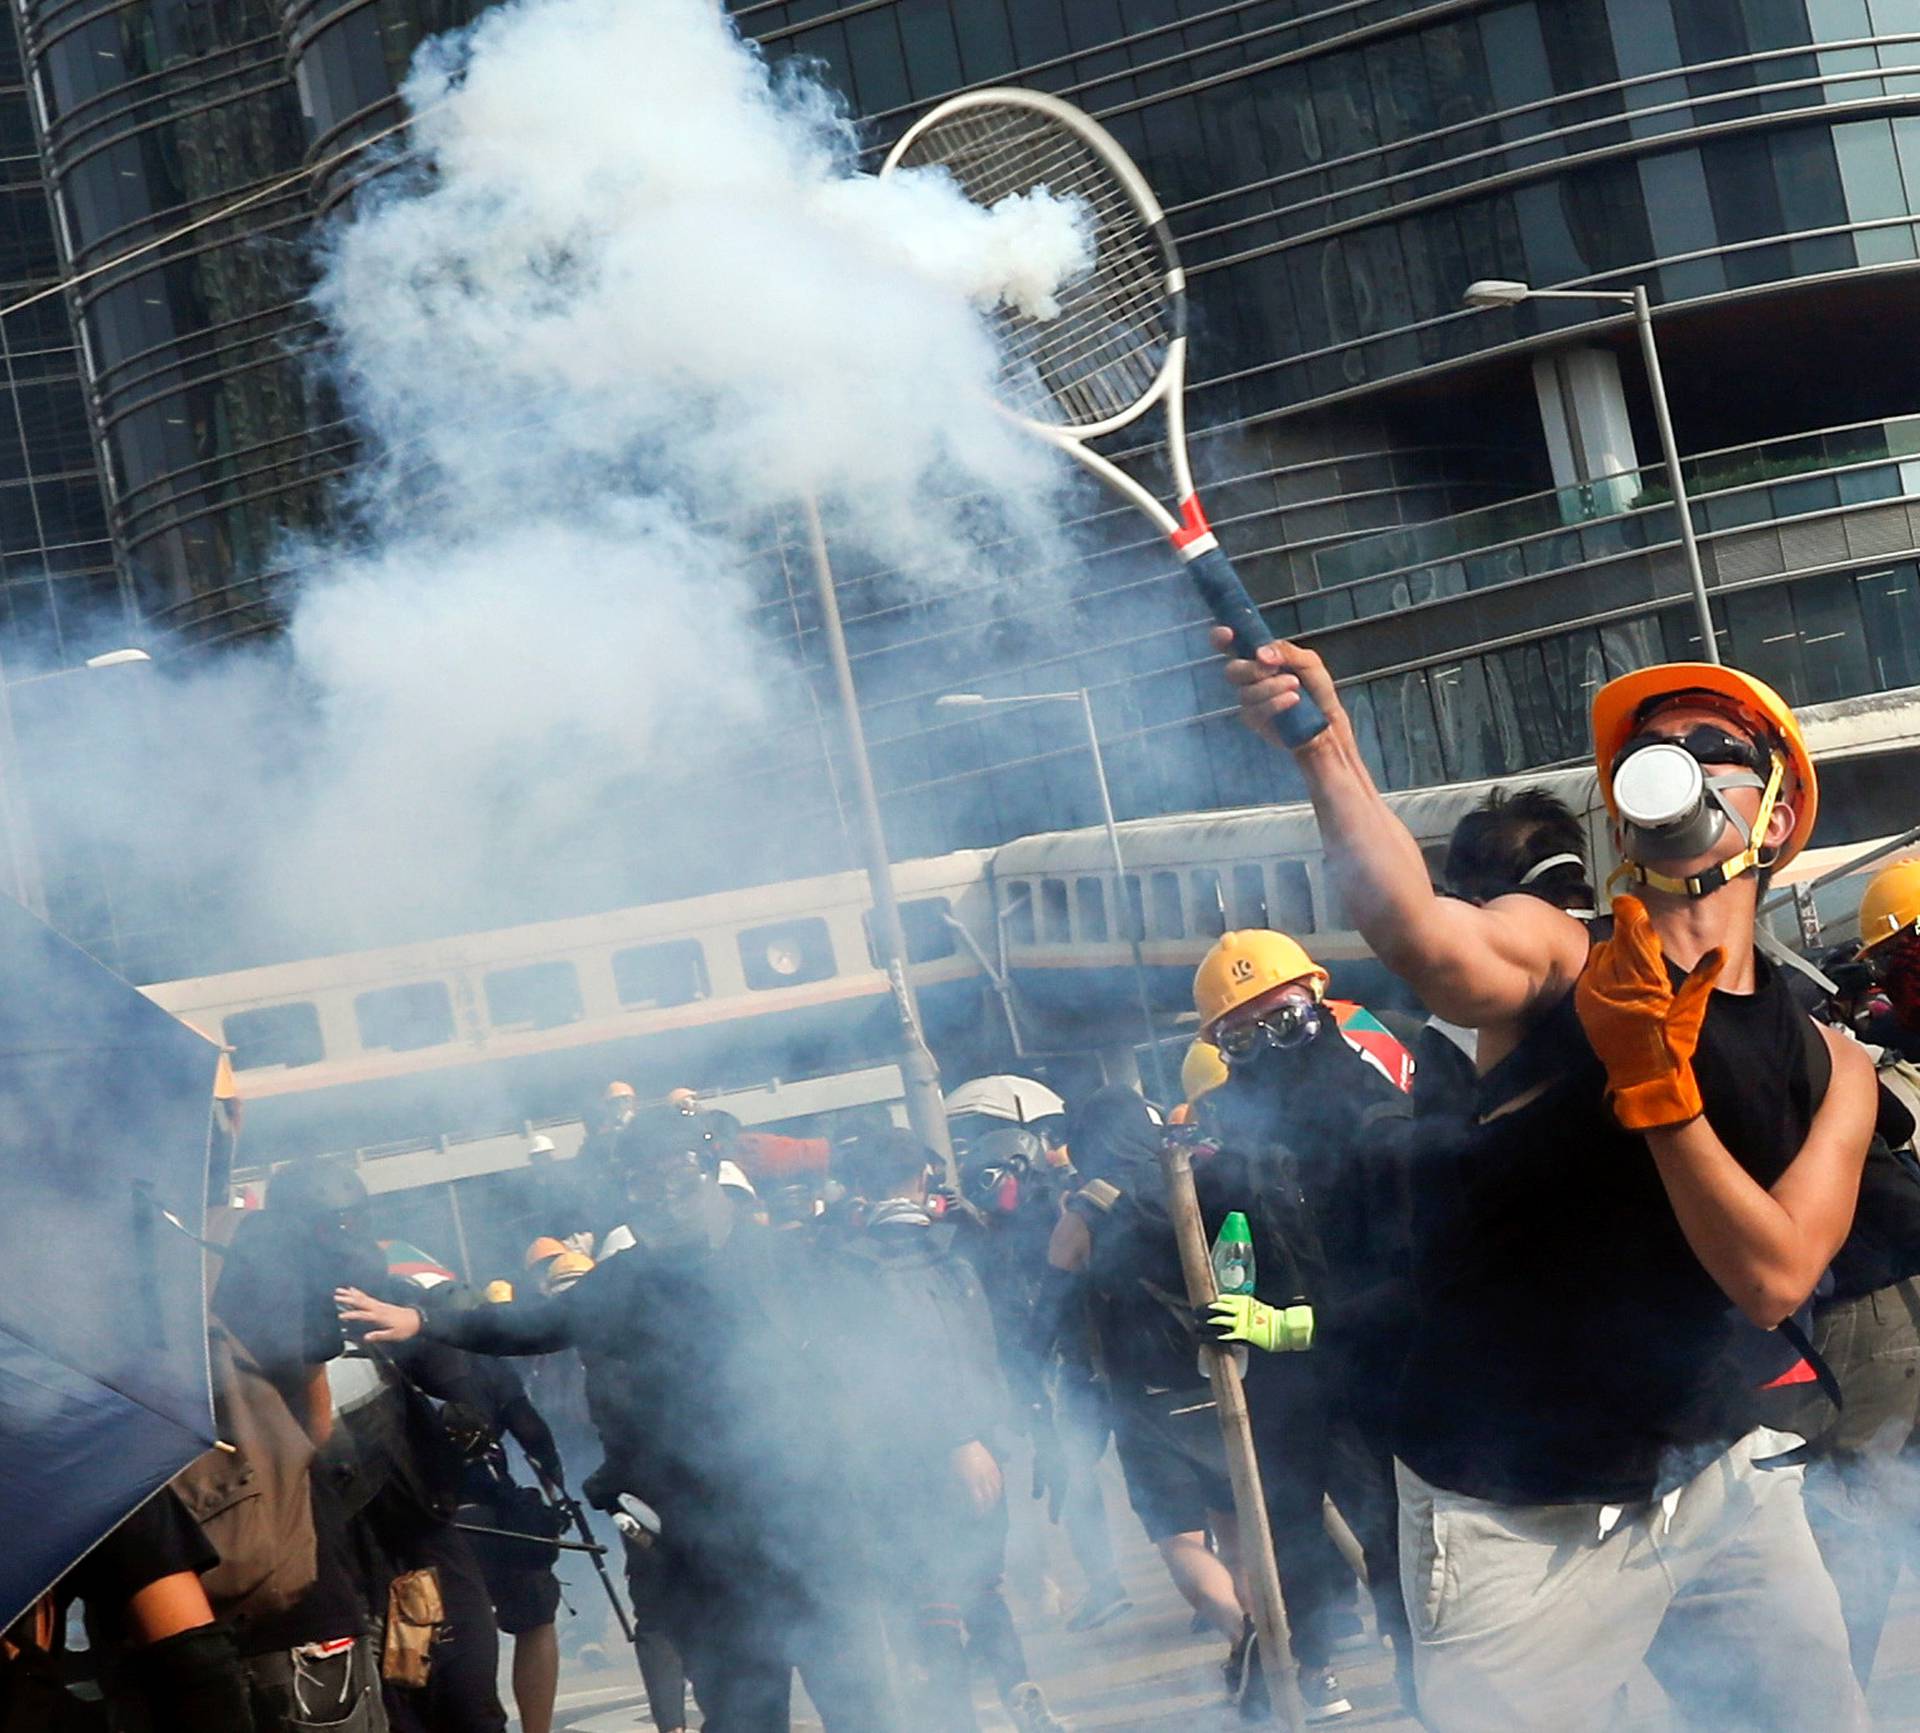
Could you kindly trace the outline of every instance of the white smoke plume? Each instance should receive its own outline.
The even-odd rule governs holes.
[[[275,680],[216,668],[191,703],[204,743],[225,742],[219,840],[235,898],[224,917],[265,960],[489,924],[551,912],[568,842],[623,790],[671,765],[682,781],[721,745],[792,731],[770,697],[787,657],[750,624],[751,564],[770,515],[817,497],[839,554],[862,569],[902,572],[903,594],[1012,580],[982,539],[1044,538],[1059,517],[1057,465],[991,406],[995,359],[981,314],[1001,300],[1043,314],[1061,284],[1091,263],[1084,212],[1042,193],[982,212],[937,171],[879,179],[858,171],[855,133],[834,96],[800,76],[773,72],[707,0],[528,0],[424,48],[404,92],[417,116],[405,162],[369,188],[352,218],[328,238],[317,299],[337,342],[337,376],[371,458],[355,483],[353,533],[280,551],[307,573],[283,651],[311,721],[288,721]],[[698,848],[698,813],[678,812],[670,845]],[[634,851],[669,843],[659,827],[631,838]],[[980,495],[999,501],[983,534]]]

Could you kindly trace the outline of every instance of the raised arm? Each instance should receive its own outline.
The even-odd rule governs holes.
[[[1513,1021],[1565,993],[1584,965],[1588,941],[1580,923],[1535,897],[1507,897],[1481,907],[1435,895],[1417,841],[1384,801],[1358,749],[1353,727],[1320,657],[1299,645],[1277,644],[1261,649],[1258,660],[1230,659],[1225,667],[1247,725],[1279,747],[1274,721],[1306,689],[1326,713],[1330,726],[1293,755],[1314,806],[1330,872],[1355,925],[1381,962],[1412,986],[1429,1008],[1448,1021],[1476,1028]],[[1215,648],[1231,649],[1231,634],[1215,630]]]
[[[1877,1089],[1873,1065],[1856,1042],[1823,1028],[1834,1061],[1831,1082],[1798,1154],[1770,1191],[1741,1169],[1704,1116],[1646,1135],[1672,1206],[1690,1247],[1716,1283],[1753,1323],[1771,1329],[1803,1305],[1852,1227],[1863,1166],[1876,1117]]]

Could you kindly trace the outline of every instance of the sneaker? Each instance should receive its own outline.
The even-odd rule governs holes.
[[[1067,1621],[1066,1627],[1069,1631],[1082,1632],[1094,1630],[1132,1609],[1133,1604],[1120,1583],[1116,1580],[1108,1584],[1094,1585]]]
[[[1299,1674],[1298,1686],[1308,1722],[1315,1723],[1327,1721],[1352,1713],[1352,1706],[1336,1674],[1330,1669],[1305,1669]]]
[[[1240,1702],[1245,1686],[1249,1661],[1253,1653],[1255,1638],[1255,1628],[1250,1617],[1245,1619],[1240,1637],[1234,1641],[1222,1666],[1223,1677],[1229,1702]]]
[[[1256,1633],[1247,1641],[1238,1705],[1240,1719],[1249,1722],[1266,1722],[1272,1718],[1272,1704],[1265,1671],[1261,1662],[1258,1637]]]
[[[1019,1733],[1070,1733],[1069,1725],[1054,1715],[1048,1706],[1040,1686],[1031,1682],[1023,1682],[1013,1687],[1006,1699],[1006,1706]]]

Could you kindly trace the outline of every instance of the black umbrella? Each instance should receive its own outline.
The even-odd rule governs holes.
[[[7,1625],[74,1562],[213,1441],[201,1247],[162,1216],[163,1209],[199,1233],[207,1201],[211,1098],[220,1049],[6,899],[0,897],[0,1536],[0,1629]]]

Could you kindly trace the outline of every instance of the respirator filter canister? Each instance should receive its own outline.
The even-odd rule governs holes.
[[[1712,798],[1702,766],[1683,745],[1660,741],[1629,752],[1613,775],[1613,794],[1629,854],[1635,858],[1681,860],[1705,853],[1716,845],[1726,826],[1726,813],[1720,802]],[[1758,778],[1749,776],[1738,779],[1758,786]]]

